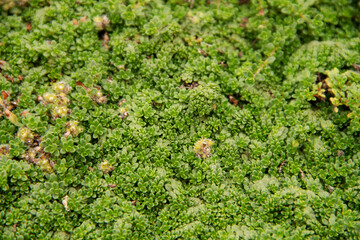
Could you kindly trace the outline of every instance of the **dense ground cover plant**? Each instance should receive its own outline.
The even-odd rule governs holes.
[[[1,239],[281,239],[356,239],[360,234],[360,123],[360,36],[359,23],[360,2],[355,0],[231,0],[227,1],[183,0],[110,0],[104,1],[80,0],[74,1],[30,0],[24,1],[0,0],[0,91],[0,231]]]

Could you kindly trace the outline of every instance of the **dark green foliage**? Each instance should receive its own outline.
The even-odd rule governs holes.
[[[360,128],[360,63],[359,0],[313,0],[195,1],[175,0],[44,1],[40,0],[19,1],[0,0],[0,180],[0,239],[314,239],[357,239],[360,234],[360,144],[358,140]]]

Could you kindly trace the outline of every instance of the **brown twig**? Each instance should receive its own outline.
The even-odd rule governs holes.
[[[276,49],[274,48],[270,53],[266,60],[265,60],[263,64],[260,65],[260,66],[254,74],[253,77],[254,79],[258,73],[259,74],[263,68],[267,65],[269,60],[275,53]]]

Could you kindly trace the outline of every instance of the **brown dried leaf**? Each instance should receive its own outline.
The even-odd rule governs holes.
[[[2,96],[3,100],[6,100],[10,95],[8,92],[3,90],[4,91],[1,91]]]
[[[32,26],[30,22],[28,22],[27,21],[26,26],[27,31],[31,31],[32,30]]]
[[[230,102],[235,106],[239,105],[238,104],[238,100],[234,97],[232,95],[228,95],[230,96],[228,97]]]
[[[204,56],[205,57],[207,57],[208,56],[206,52],[204,50],[200,49],[198,49],[198,53]]]
[[[80,20],[81,22],[85,22],[87,18],[87,16],[84,16],[80,18]]]

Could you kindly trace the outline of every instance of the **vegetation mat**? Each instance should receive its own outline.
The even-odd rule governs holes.
[[[0,239],[358,239],[360,234],[360,14],[360,2],[355,0],[126,0],[95,1],[91,0],[0,0]]]

